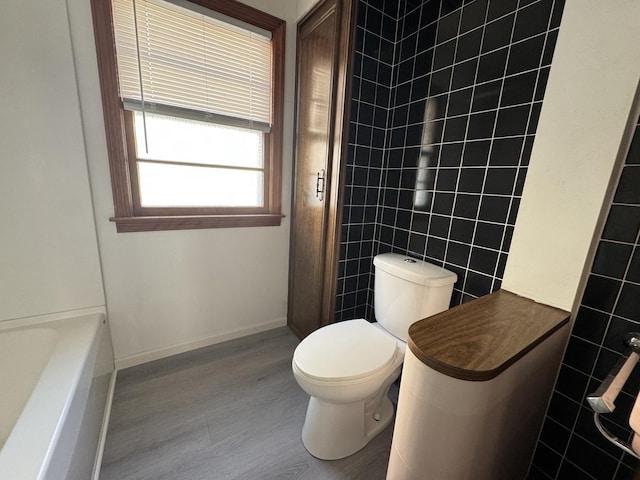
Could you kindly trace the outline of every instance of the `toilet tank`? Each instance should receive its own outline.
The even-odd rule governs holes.
[[[376,321],[386,330],[398,338],[406,342],[409,326],[417,321],[445,310],[449,308],[453,287],[457,279],[456,274],[441,267],[402,255],[393,253],[378,254],[374,259],[375,274],[374,299]]]

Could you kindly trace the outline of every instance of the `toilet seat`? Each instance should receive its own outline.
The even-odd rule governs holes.
[[[387,334],[364,319],[358,319],[332,324],[317,330],[304,339],[295,350],[293,360],[294,364],[302,374],[316,381],[334,382],[358,380],[375,374],[389,366],[398,355],[397,342],[391,334]]]

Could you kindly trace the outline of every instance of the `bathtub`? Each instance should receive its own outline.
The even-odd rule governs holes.
[[[87,480],[96,476],[99,466],[100,448],[113,380],[113,354],[104,314],[101,310],[77,315],[55,315],[0,323],[0,480]]]

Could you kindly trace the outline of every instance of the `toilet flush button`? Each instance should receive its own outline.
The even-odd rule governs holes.
[[[405,258],[404,261],[405,263],[409,263],[411,264],[416,263],[416,260],[415,260],[411,258]]]

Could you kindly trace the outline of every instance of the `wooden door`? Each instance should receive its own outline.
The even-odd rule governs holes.
[[[333,321],[338,267],[344,166],[343,156],[346,152],[348,117],[353,40],[354,0],[327,0],[321,2],[298,23],[297,34],[296,132],[289,284],[288,325],[301,339],[316,329]]]

